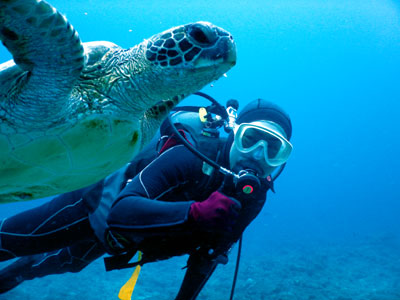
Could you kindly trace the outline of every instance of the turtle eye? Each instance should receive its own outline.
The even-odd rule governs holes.
[[[203,31],[199,28],[191,28],[193,29],[189,31],[189,33],[197,42],[205,44],[210,42],[209,41],[207,37]]]
[[[209,27],[199,24],[194,24],[188,28],[188,33],[192,39],[197,42],[201,44],[211,44],[215,42],[217,38],[215,32],[212,31]]]

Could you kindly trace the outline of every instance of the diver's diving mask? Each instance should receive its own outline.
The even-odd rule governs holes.
[[[242,123],[234,128],[234,146],[239,153],[245,156],[255,153],[255,151],[260,151],[259,148],[263,147],[263,158],[268,166],[273,167],[279,166],[285,163],[288,159],[292,150],[292,145],[285,137],[282,130],[277,123],[266,121],[256,121],[249,123]],[[263,161],[259,163],[263,165]]]

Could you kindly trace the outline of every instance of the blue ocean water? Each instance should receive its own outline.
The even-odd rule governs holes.
[[[292,118],[294,151],[284,172],[276,183],[276,194],[270,194],[265,208],[245,233],[242,258],[235,299],[268,299],[400,300],[400,193],[398,188],[400,161],[399,155],[400,67],[400,5],[398,1],[380,0],[342,0],[208,1],[184,1],[72,0],[68,1],[52,0],[52,4],[68,18],[84,41],[107,40],[127,48],[156,33],[174,26],[200,20],[209,21],[230,31],[236,40],[238,52],[238,64],[223,78],[203,90],[223,102],[231,98],[239,99],[242,105],[256,98],[264,98],[274,101],[285,108]],[[131,270],[106,272],[100,259],[79,274],[56,275],[24,283],[9,293],[0,295],[0,299],[117,299],[118,289],[129,277]],[[183,276],[186,257],[144,266],[133,299],[173,299]],[[235,257],[233,250],[228,265],[219,267],[197,299],[228,300]],[[44,201],[2,205],[0,219]],[[3,46],[0,50],[0,63],[12,58]],[[182,104],[196,101],[193,97]]]

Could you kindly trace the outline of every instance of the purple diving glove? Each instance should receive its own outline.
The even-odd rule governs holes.
[[[193,220],[199,225],[206,229],[229,230],[234,223],[238,215],[241,208],[240,202],[235,199],[228,197],[220,192],[219,191],[215,191],[205,200],[201,202],[195,202],[190,206],[189,217]]]

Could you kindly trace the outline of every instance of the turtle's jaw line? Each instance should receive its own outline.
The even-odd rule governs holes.
[[[215,60],[211,60],[206,58],[199,58],[194,65],[195,65],[195,68],[207,68],[215,66],[221,69],[226,69],[226,71],[227,71],[236,64],[236,61],[225,61],[225,59],[221,57]]]
[[[197,68],[204,68],[209,67],[215,65],[219,65],[223,63],[223,59],[221,58],[214,61],[209,60],[209,59],[200,58],[196,61],[195,66]]]

